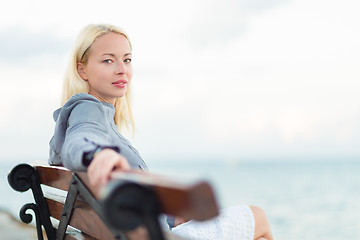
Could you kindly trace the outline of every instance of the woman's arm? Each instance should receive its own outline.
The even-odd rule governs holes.
[[[66,124],[67,126],[65,132],[64,141],[60,151],[60,155],[62,163],[67,169],[78,171],[86,171],[88,163],[84,165],[83,159],[85,154],[95,150],[100,146],[112,147],[115,148],[112,143],[106,129],[107,119],[101,102],[83,101],[77,103],[69,112],[64,111],[63,115],[68,114],[68,116],[64,116],[65,120],[61,120],[56,124]],[[63,117],[61,114],[59,120]]]
[[[70,168],[70,169],[80,164],[81,161],[82,166],[88,166],[87,170],[91,186],[97,190],[104,186],[109,181],[111,172],[119,170],[127,170],[131,168],[128,162],[122,155],[115,151],[116,147],[111,145],[105,126],[106,122],[101,104],[91,103],[86,103],[75,107],[69,117],[65,140],[62,152],[62,157],[65,167]],[[101,145],[103,149],[92,155],[94,159],[89,159],[91,163],[84,163],[84,156],[87,152],[97,150]]]
[[[51,153],[49,162],[52,164],[61,164],[67,168],[74,171],[88,171],[90,183],[95,187],[103,186],[109,179],[111,172],[115,170],[125,170],[130,168],[128,161],[123,156],[119,154],[119,150],[118,146],[114,146],[109,135],[107,125],[111,119],[111,112],[100,102],[92,96],[85,94],[79,94],[73,96],[63,107],[54,113],[54,117],[56,120],[56,124],[54,136],[50,142]]]

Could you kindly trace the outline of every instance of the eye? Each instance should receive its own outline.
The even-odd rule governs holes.
[[[107,59],[102,61],[105,63],[110,63],[114,62],[110,59]]]
[[[125,63],[129,63],[133,60],[129,58],[128,58],[124,60]]]

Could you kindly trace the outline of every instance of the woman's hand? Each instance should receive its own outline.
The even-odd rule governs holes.
[[[96,191],[98,191],[104,186],[105,186],[110,179],[111,172],[115,171],[130,170],[130,166],[127,160],[121,155],[115,151],[111,149],[104,149],[97,153],[89,166],[87,170],[91,187]]]

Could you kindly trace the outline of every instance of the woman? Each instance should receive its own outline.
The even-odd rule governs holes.
[[[56,122],[55,131],[50,143],[50,153],[49,164],[54,165],[62,165],[71,170],[88,171],[90,183],[94,188],[100,188],[108,182],[111,171],[120,171],[132,168],[146,170],[147,166],[131,143],[121,135],[120,131],[134,129],[134,123],[130,105],[130,94],[132,75],[132,48],[127,34],[120,28],[110,25],[89,25],[81,32],[73,49],[68,69],[65,77],[62,101],[63,107],[54,112],[54,118]],[[260,208],[243,206],[225,210],[221,216],[207,222],[201,223],[193,221],[186,221],[176,218],[173,231],[181,235],[194,239],[272,239],[268,222],[264,213]],[[228,233],[232,238],[227,237]]]

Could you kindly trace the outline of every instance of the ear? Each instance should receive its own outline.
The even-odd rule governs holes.
[[[88,80],[85,67],[82,63],[77,63],[77,69],[78,73],[82,79],[86,81]]]

